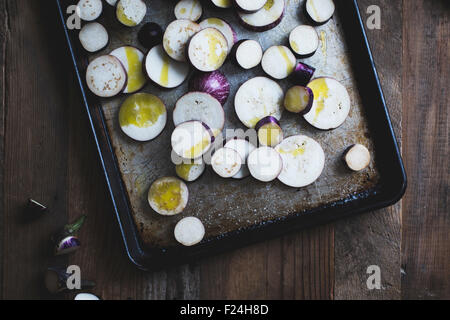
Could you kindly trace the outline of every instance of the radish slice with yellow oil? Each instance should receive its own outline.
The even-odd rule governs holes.
[[[248,29],[253,31],[260,32],[266,31],[274,28],[280,24],[284,16],[285,6],[285,0],[268,0],[263,8],[253,13],[249,13],[238,11],[238,17],[241,23]]]
[[[175,228],[174,233],[175,239],[181,244],[188,247],[193,246],[201,242],[205,235],[205,228],[202,222],[198,218],[194,217],[186,217],[178,222]]]
[[[283,140],[284,136],[280,123],[275,117],[269,116],[259,121],[255,128],[257,132],[259,141],[262,146],[274,147],[280,143]]]
[[[323,24],[327,22],[327,21],[331,19],[335,11],[335,5],[333,0],[306,0],[306,11],[308,15],[315,23],[319,24]]]
[[[152,209],[159,214],[165,216],[173,216],[182,213],[188,204],[189,194],[188,188],[182,180],[174,177],[165,177],[157,180],[152,184],[148,194],[148,201]]]
[[[163,45],[164,49],[169,56],[176,61],[185,62],[187,61],[186,54],[187,46],[192,37],[201,30],[200,25],[189,20],[176,20],[170,23],[165,32],[163,38]]]
[[[286,79],[287,77],[291,75],[295,68],[297,60],[292,52],[288,47],[284,46],[273,46],[266,50],[263,56],[262,61],[262,67],[265,72],[271,77],[278,80]]]
[[[182,179],[187,182],[193,182],[200,178],[201,176],[204,172],[206,168],[205,162],[201,158],[196,160],[185,161],[182,163],[178,165],[176,165],[176,172],[178,176]]]
[[[284,105],[285,109],[292,113],[296,113],[302,115],[307,114],[311,110],[314,100],[314,96],[313,92],[310,88],[301,86],[294,86],[288,90],[285,96]]]
[[[126,93],[133,93],[138,91],[142,89],[145,85],[147,81],[146,77],[143,70],[143,62],[145,57],[143,53],[138,49],[134,47],[129,46],[125,46],[116,49],[110,53],[119,59],[127,72],[128,78],[127,86],[123,92]]]
[[[231,178],[238,174],[243,164],[243,161],[240,155],[236,150],[224,147],[220,149],[215,152],[211,159],[211,164],[213,169],[220,177],[225,178]]]
[[[261,147],[253,151],[249,156],[248,161],[248,165],[251,175],[256,179],[262,182],[270,182],[274,180],[279,176],[281,172],[283,167],[283,163],[282,159],[280,155],[277,151],[272,148],[268,147]]]
[[[177,126],[172,134],[171,141],[173,151],[180,157],[186,159],[197,159],[204,155],[211,147],[214,137],[212,131],[200,121],[188,121]]]
[[[233,0],[211,0],[211,1],[216,7],[224,9],[229,8],[231,8],[233,4]]]
[[[210,28],[214,28],[220,31],[225,37],[227,39],[229,52],[233,47],[234,45],[238,40],[237,34],[230,24],[224,20],[219,18],[209,18],[199,23],[202,29]]]
[[[319,36],[315,28],[311,26],[305,25],[300,25],[292,30],[289,37],[289,42],[292,49],[294,53],[298,55],[300,58],[304,58],[311,57],[316,52],[319,47],[320,42],[319,40]]]
[[[220,69],[224,63],[229,53],[229,49],[227,40],[223,34],[218,30],[214,28],[206,28],[194,35],[189,44],[188,52],[189,60],[196,69],[202,72],[211,72]]]
[[[116,16],[119,22],[126,26],[131,27],[139,25],[144,19],[147,12],[147,6],[145,2],[141,0],[121,0],[117,3],[116,10]]]
[[[180,0],[175,7],[175,15],[177,19],[189,20],[194,22],[198,21],[201,17],[203,13],[202,5],[201,4],[199,0]]]
[[[246,165],[248,157],[256,148],[253,144],[246,140],[242,139],[231,139],[225,144],[225,148],[229,148],[234,150],[238,152],[241,157],[242,161],[243,159],[243,164],[241,170],[232,178],[236,179],[243,179],[249,176],[250,172],[247,165]]]

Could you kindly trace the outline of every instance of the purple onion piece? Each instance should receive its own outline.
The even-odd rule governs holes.
[[[191,79],[189,83],[189,91],[195,91],[204,92],[209,94],[215,98],[223,105],[225,104],[229,96],[230,92],[230,84],[226,76],[222,72],[218,71],[207,73],[196,73]]]
[[[281,128],[280,122],[276,118],[272,116],[269,116],[262,119],[256,124],[255,129],[257,132],[264,126],[268,124],[274,124]]]
[[[55,251],[55,255],[62,255],[71,253],[75,251],[80,248],[81,244],[81,243],[77,237],[72,236],[68,236],[60,241],[60,242],[56,247]]]
[[[293,72],[290,77],[292,82],[293,82],[298,85],[305,86],[310,82],[316,70],[315,68],[304,63],[300,62],[298,62]]]

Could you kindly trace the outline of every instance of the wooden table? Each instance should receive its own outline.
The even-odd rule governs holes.
[[[0,298],[13,299],[52,298],[43,289],[42,276],[47,266],[54,264],[78,264],[81,268],[83,277],[97,280],[95,293],[106,299],[266,299],[340,299],[357,298],[380,299],[419,298],[450,298],[450,219],[448,207],[449,164],[448,160],[449,80],[450,7],[448,0],[420,1],[359,0],[364,16],[368,5],[376,4],[382,8],[382,29],[368,32],[378,69],[409,175],[409,189],[402,203],[388,209],[301,232],[187,265],[155,273],[145,273],[135,269],[126,256],[89,129],[86,115],[83,110],[62,34],[52,1],[0,0],[0,58],[1,62],[0,79],[0,199],[0,286]],[[48,236],[68,221],[83,213],[89,214],[88,222],[79,234],[84,246],[75,255],[57,258],[52,256]],[[23,221],[23,209],[29,196],[47,204],[51,210],[48,215],[32,223]],[[369,291],[366,286],[368,265],[379,265],[382,272],[382,290]]]

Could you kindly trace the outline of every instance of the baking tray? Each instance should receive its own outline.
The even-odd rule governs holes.
[[[269,184],[263,184],[250,179],[235,181],[221,179],[208,170],[199,181],[189,185],[191,195],[189,204],[182,216],[197,216],[204,222],[208,235],[200,245],[188,248],[177,245],[173,237],[173,228],[180,217],[162,217],[152,212],[146,201],[146,194],[151,183],[158,177],[174,175],[174,169],[170,161],[169,137],[173,129],[171,122],[159,138],[149,143],[136,143],[125,137],[118,126],[117,113],[124,96],[104,100],[94,97],[86,87],[84,73],[88,63],[95,55],[87,56],[79,45],[78,32],[66,29],[66,8],[76,2],[72,0],[56,0],[87,113],[128,256],[140,269],[149,270],[189,261],[278,236],[304,228],[391,205],[400,200],[406,190],[406,175],[361,18],[356,0],[335,0],[337,11],[333,19],[318,29],[321,39],[321,47],[316,55],[303,61],[317,68],[316,76],[331,76],[346,84],[352,99],[352,110],[345,124],[334,131],[317,131],[294,115],[283,114],[282,125],[287,136],[300,133],[313,137],[322,145],[327,155],[327,165],[320,179],[311,186],[300,189],[288,188],[277,181]],[[288,7],[282,23],[275,29],[262,33],[250,32],[240,27],[231,12],[206,9],[204,17],[222,17],[236,27],[239,37],[259,40],[264,49],[276,44],[284,44],[290,31],[298,24],[308,23],[301,9],[303,0],[287,0]],[[111,40],[108,48],[98,54],[105,54],[122,45],[137,45],[136,30],[120,26],[113,18],[113,9],[107,7],[100,21],[108,28]],[[375,157],[368,169],[360,173],[348,173],[341,160],[342,153],[350,144],[361,143],[367,145]],[[225,107],[228,128],[242,128],[233,111],[232,99],[240,84],[251,77],[264,74],[260,68],[245,73],[228,62],[223,69],[232,82],[232,93]],[[174,20],[173,9],[162,0],[154,0],[145,21],[156,21],[164,27]],[[187,91],[186,84],[172,91],[164,90],[150,84],[143,90],[160,96],[171,111],[177,98]],[[290,83],[281,80],[280,84],[285,90]]]

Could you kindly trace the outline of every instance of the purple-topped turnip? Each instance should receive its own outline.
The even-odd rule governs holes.
[[[189,20],[194,22],[198,21],[201,17],[203,13],[202,5],[200,1],[201,0],[182,0],[177,3],[177,4],[174,11],[175,15],[178,20],[184,19],[185,20]]]
[[[308,16],[314,23],[319,25],[328,22],[332,17],[335,11],[335,5],[333,0],[306,0],[305,5],[305,10]]]
[[[185,159],[197,159],[204,155],[211,147],[214,140],[214,134],[208,126],[199,121],[189,121],[183,123],[176,127],[172,135],[171,140],[172,148],[176,155]]]
[[[283,168],[283,164],[282,159],[280,155],[275,149],[268,147],[260,147],[251,153],[248,158],[248,165],[251,175],[256,179],[262,182],[270,182],[276,179],[280,174]]]
[[[312,107],[314,100],[314,96],[313,92],[310,88],[301,86],[294,86],[287,91],[285,97],[284,102],[284,106],[286,110],[290,112],[295,113],[302,115],[309,113]]]
[[[198,72],[189,80],[189,91],[195,91],[204,92],[209,94],[215,98],[224,106],[230,94],[230,84],[226,76],[222,72],[218,71],[213,71],[215,72],[205,73]]]
[[[220,69],[224,63],[229,53],[229,49],[227,40],[221,32],[215,28],[206,28],[195,34],[190,41],[188,49],[188,56],[191,63],[196,69],[202,72],[211,72]]]
[[[147,23],[139,30],[138,35],[138,39],[142,46],[143,46],[148,49],[150,49],[154,47],[155,46],[162,44],[163,40],[163,35],[164,33],[161,27],[161,26],[156,23],[150,22],[151,23]]]
[[[188,44],[193,36],[198,33],[201,29],[200,25],[192,21],[188,20],[176,20],[170,23],[165,32],[163,38],[163,45],[164,49],[169,56],[173,59],[180,62],[186,62],[187,60],[186,56],[187,48]]]
[[[233,48],[234,44],[238,41],[237,34],[229,23],[222,19],[216,18],[209,18],[199,23],[202,29],[210,28],[214,28],[220,31],[225,37],[227,39],[229,52]]]
[[[297,85],[306,86],[311,80],[316,70],[315,68],[306,64],[298,61],[290,77],[291,82],[292,82]]]
[[[252,31],[261,32],[267,31],[274,28],[280,24],[283,18],[285,9],[285,0],[268,0],[263,8],[253,13],[238,12],[238,17],[240,21],[243,26]]]
[[[291,31],[289,38],[289,42],[291,47],[293,51],[298,57],[302,58],[306,58],[310,57],[315,54],[319,47],[320,43],[318,34],[315,28],[305,25],[300,25]]]
[[[263,56],[263,51],[260,44],[254,40],[241,40],[233,46],[232,55],[233,59],[237,65],[246,70],[252,69],[260,64]]]
[[[280,123],[275,117],[269,116],[259,121],[255,127],[258,134],[258,138],[261,145],[264,146],[274,147],[279,144],[283,140],[284,136]]]
[[[294,55],[288,47],[284,46],[273,46],[266,50],[263,56],[261,64],[264,71],[271,77],[278,80],[286,79],[288,77],[294,72],[296,65],[297,60]]]

